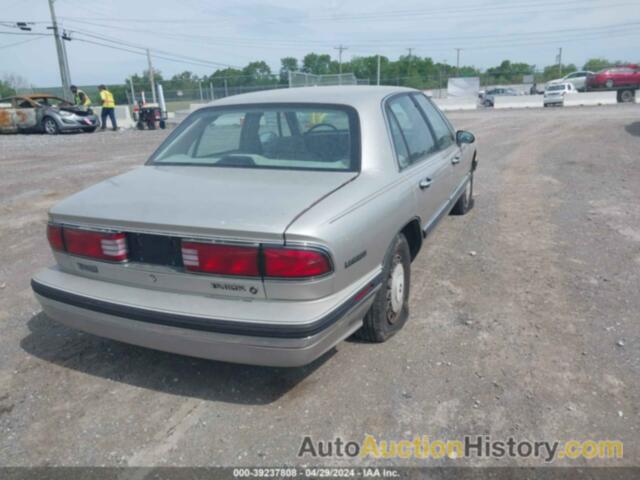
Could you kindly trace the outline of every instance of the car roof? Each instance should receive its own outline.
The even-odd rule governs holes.
[[[26,95],[22,96],[22,97],[30,99],[51,98],[67,101],[62,98],[55,95],[47,94],[28,94],[30,95]]]
[[[262,103],[312,103],[348,105],[356,108],[373,104],[379,105],[385,97],[396,93],[413,92],[419,92],[419,90],[404,87],[386,86],[362,86],[350,85],[348,86],[328,86],[287,88],[268,90],[232,96],[210,102],[208,105],[213,106],[236,105]]]

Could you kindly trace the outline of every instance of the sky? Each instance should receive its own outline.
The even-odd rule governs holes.
[[[499,64],[504,58],[541,67],[555,63],[559,47],[563,49],[563,63],[573,63],[580,67],[588,58],[599,57],[640,62],[640,0],[462,0],[455,2],[448,0],[368,0],[278,1],[236,0],[230,1],[176,0],[55,0],[55,7],[59,22],[71,33],[72,42],[66,42],[72,81],[80,85],[123,83],[127,76],[148,68],[143,48],[150,48],[154,67],[166,77],[187,70],[203,76],[227,65],[241,67],[254,60],[265,60],[276,73],[284,56],[294,56],[300,59],[308,52],[327,53],[337,59],[339,45],[347,46],[342,58],[380,54],[393,58],[407,54],[410,47],[412,54],[456,64],[456,48],[461,48],[460,63],[484,69]],[[47,0],[0,0],[0,78],[9,74],[19,75],[35,86],[55,86],[60,84],[55,45],[52,36],[16,35],[21,31],[9,25],[14,21],[34,22],[31,33],[50,33],[50,14]]]

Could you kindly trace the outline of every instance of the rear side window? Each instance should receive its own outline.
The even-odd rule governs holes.
[[[455,142],[453,132],[440,113],[424,95],[419,94],[414,96],[432,128],[435,136],[437,149],[442,150],[447,148]]]
[[[399,149],[396,144],[396,150],[401,168],[416,162],[420,160],[436,150],[435,142],[430,130],[418,108],[408,95],[402,95],[391,100],[388,104],[388,112],[390,119],[390,125],[395,144],[398,135],[394,133],[394,122],[400,132],[406,149]],[[403,151],[408,152],[408,159],[403,161],[402,154]]]

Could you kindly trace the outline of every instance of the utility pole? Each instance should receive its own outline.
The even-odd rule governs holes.
[[[50,10],[52,25],[56,47],[63,93],[63,98],[68,98],[70,94],[70,83],[68,66],[65,61],[65,56],[64,47],[61,39],[56,17],[54,5],[54,0],[48,0]]]
[[[560,47],[559,50],[559,52],[557,56],[558,66],[558,73],[561,78],[562,74],[562,47]]]
[[[335,47],[334,48],[334,49],[339,51],[339,74],[342,74],[342,55],[343,51],[348,49],[348,47],[346,47],[341,44],[339,46]]]
[[[462,49],[460,48],[455,48],[456,52],[457,52],[456,69],[456,74],[459,75],[460,61],[460,53]]]
[[[408,56],[409,60],[411,59],[413,50],[415,49],[413,48],[409,48],[405,49],[408,51]]]
[[[149,49],[146,49],[147,58],[148,62],[148,72],[152,94],[152,99],[153,103],[157,103],[156,90],[155,86],[154,71],[152,64],[151,56],[150,51]]]
[[[63,30],[63,33],[61,39],[62,49],[63,55],[63,59],[67,80],[70,86],[72,84],[67,53],[65,41],[69,41],[72,39],[67,32]]]
[[[379,53],[377,56],[377,83],[378,87],[380,85],[381,67],[381,59]]]
[[[448,96],[448,81],[449,77],[448,68],[448,64],[446,59],[443,59],[443,63],[445,67],[445,79],[444,77],[445,82],[444,89]],[[443,91],[442,90],[442,86],[440,92],[441,97],[439,98],[442,98]]]
[[[131,92],[132,104],[135,108],[136,102],[136,100],[134,87],[132,77],[129,77],[130,90]]]

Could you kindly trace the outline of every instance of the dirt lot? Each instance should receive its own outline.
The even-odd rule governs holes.
[[[0,136],[0,465],[272,465],[325,462],[295,459],[305,433],[318,440],[361,440],[366,432],[386,439],[402,439],[424,434],[441,439],[455,439],[467,434],[534,440],[617,439],[625,441],[624,460],[592,463],[640,465],[640,106],[626,106],[520,111],[490,111],[450,114],[455,125],[477,133],[480,164],[476,179],[476,207],[469,216],[445,218],[412,266],[411,318],[403,331],[386,344],[374,345],[347,341],[308,368],[276,369],[240,366],[171,355],[85,335],[58,325],[42,315],[28,284],[33,273],[52,262],[44,234],[47,208],[63,197],[97,181],[141,164],[166,132],[128,132],[48,137],[40,135]],[[514,460],[475,460],[465,461],[441,460],[437,464],[514,464]]]

